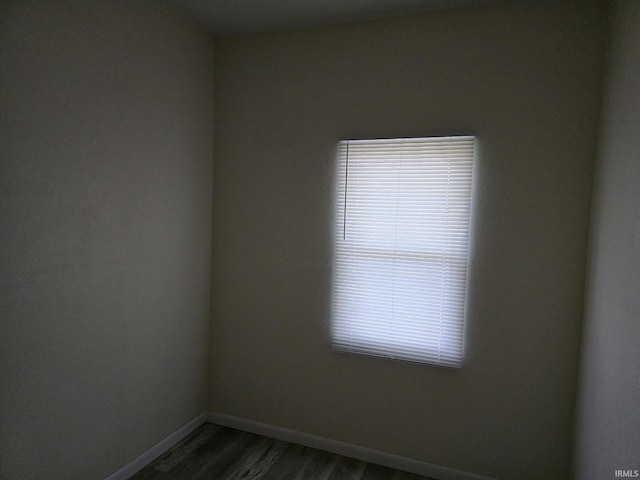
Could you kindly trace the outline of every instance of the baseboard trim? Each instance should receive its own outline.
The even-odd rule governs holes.
[[[104,480],[124,480],[128,479],[183,439],[204,423],[208,421],[208,412],[203,412],[187,423],[166,437],[149,449],[143,453],[131,462],[109,476]]]
[[[388,453],[356,445],[329,439],[247,419],[209,411],[205,417],[208,422],[248,432],[302,445],[361,460],[382,465],[441,480],[496,480],[489,477],[483,476]]]

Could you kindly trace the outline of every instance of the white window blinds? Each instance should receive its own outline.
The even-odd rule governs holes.
[[[462,363],[464,320],[474,142],[474,136],[342,141],[339,145],[337,183],[336,226],[332,332],[333,350],[460,368]]]

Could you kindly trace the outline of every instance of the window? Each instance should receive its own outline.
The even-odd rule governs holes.
[[[457,368],[462,364],[472,176],[474,151],[474,136],[340,141],[338,155],[332,329],[334,351],[371,355]]]

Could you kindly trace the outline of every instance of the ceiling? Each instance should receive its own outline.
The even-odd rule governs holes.
[[[482,3],[492,3],[498,0],[168,0],[174,7],[190,16],[215,34],[219,36],[262,32],[318,26],[340,23],[362,21],[386,17],[412,14],[429,10],[451,8]]]

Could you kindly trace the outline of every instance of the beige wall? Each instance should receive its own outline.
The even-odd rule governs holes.
[[[209,316],[213,125],[213,52],[210,37],[155,1],[26,1],[2,2],[0,9],[0,385],[0,477],[4,479],[103,479],[206,408]]]
[[[589,211],[604,40],[604,14],[584,2],[526,2],[309,30],[226,38],[216,42],[213,321],[209,409],[506,480],[564,479],[568,476]],[[334,158],[338,139],[448,134],[473,132],[479,139],[465,365],[461,372],[331,353],[329,339]]]
[[[640,470],[640,384],[638,380],[640,369],[640,153],[640,93],[640,3],[635,0],[616,1],[612,25],[612,38],[608,58],[608,68],[603,107],[590,245],[589,270],[578,406],[575,477],[579,480],[614,478],[615,470],[633,469]]]

